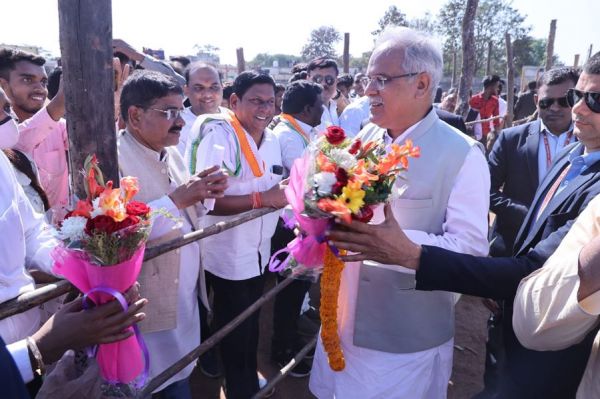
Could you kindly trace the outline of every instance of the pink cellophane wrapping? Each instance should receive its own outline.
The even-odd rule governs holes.
[[[62,247],[56,247],[51,254],[54,260],[53,272],[64,277],[81,291],[87,293],[94,288],[100,287],[111,288],[122,293],[128,290],[136,281],[141,269],[146,245],[141,245],[130,259],[117,265],[107,266],[99,266],[91,263],[82,251],[73,250]],[[99,345],[96,358],[103,378],[112,383],[128,383],[134,380],[142,371],[144,367],[144,359],[135,334],[126,339],[115,343]],[[100,292],[95,292],[89,295],[96,305],[100,305],[111,300],[113,296]]]

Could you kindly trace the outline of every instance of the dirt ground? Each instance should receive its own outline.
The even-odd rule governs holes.
[[[464,350],[454,349],[454,366],[448,393],[448,399],[466,399],[471,397],[482,389],[483,371],[486,333],[485,329],[488,312],[479,298],[463,296],[457,304],[456,309],[456,328],[455,345],[460,346]],[[272,301],[261,310],[261,331],[259,347],[259,371],[267,378],[279,372],[269,359],[269,346],[272,318]],[[197,367],[192,375],[192,393],[194,399],[225,399],[221,391],[221,380],[206,378]],[[277,399],[309,399],[316,398],[308,391],[308,378],[294,378],[288,377],[277,385],[275,394],[270,398]],[[267,289],[272,286],[272,282],[267,285]]]

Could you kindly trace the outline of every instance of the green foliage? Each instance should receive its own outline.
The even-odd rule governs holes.
[[[371,33],[376,37],[388,26],[408,26],[408,22],[405,14],[400,11],[395,5],[389,7],[382,18],[378,21],[379,28]]]
[[[336,52],[334,47],[336,43],[341,40],[341,34],[332,26],[322,26],[313,30],[307,43],[303,47],[301,53],[302,59],[308,61],[317,57],[322,57],[337,58]]]
[[[248,63],[250,68],[269,67],[273,66],[274,61],[277,61],[279,67],[290,67],[301,60],[301,57],[293,55],[282,54],[278,54],[258,53],[255,58]]]
[[[89,256],[91,261],[99,265],[106,266],[115,265],[130,259],[141,244],[145,243],[148,237],[150,230],[149,222],[145,221],[141,221],[139,225],[111,234],[99,231],[95,231],[92,236],[83,243],[83,248]]]

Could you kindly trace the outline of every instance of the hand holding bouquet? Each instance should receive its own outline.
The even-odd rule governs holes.
[[[297,160],[292,169],[286,194],[294,215],[285,217],[286,227],[295,228],[298,237],[273,256],[270,265],[270,271],[278,271],[295,278],[315,277],[321,272],[321,336],[332,369],[338,371],[345,367],[337,333],[337,298],[344,263],[338,258],[339,251],[327,243],[325,233],[337,217],[349,223],[353,220],[369,222],[373,215],[373,207],[389,200],[394,193],[397,179],[408,166],[408,158],[419,156],[419,149],[408,140],[402,145],[392,144],[386,147],[383,142],[369,141],[364,143],[359,139],[348,139],[341,127],[331,126],[310,145],[303,158]],[[281,263],[276,256],[283,252],[289,252],[288,257]]]

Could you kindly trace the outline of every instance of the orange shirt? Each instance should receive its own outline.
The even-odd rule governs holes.
[[[500,115],[499,114],[499,104],[497,96],[491,96],[488,100],[484,99],[483,92],[476,95],[472,96],[469,102],[470,107],[474,109],[479,111],[480,116],[481,120]],[[484,139],[490,131],[490,123],[482,123],[482,134]],[[493,120],[494,127],[500,127],[500,118]]]

